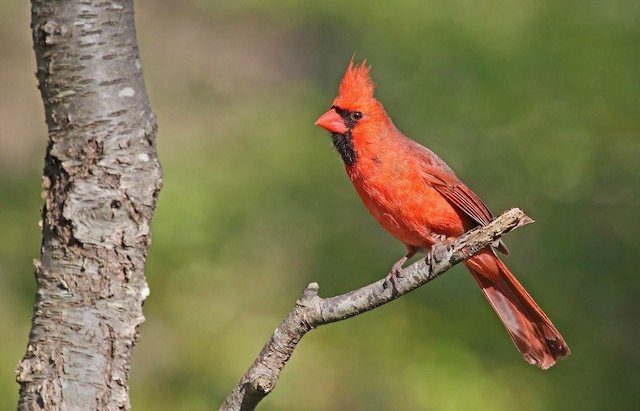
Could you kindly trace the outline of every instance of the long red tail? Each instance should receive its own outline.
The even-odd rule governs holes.
[[[554,365],[557,359],[564,358],[570,354],[570,350],[563,338],[545,314],[492,250],[486,250],[479,253],[465,262],[465,264],[474,277],[507,330],[518,349],[526,361],[541,368],[546,369]]]

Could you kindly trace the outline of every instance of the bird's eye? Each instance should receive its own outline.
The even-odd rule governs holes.
[[[358,111],[356,111],[351,114],[351,116],[352,120],[356,121],[361,119],[362,117],[363,119],[363,113]]]

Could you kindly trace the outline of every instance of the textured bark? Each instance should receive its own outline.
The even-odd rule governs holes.
[[[137,49],[132,0],[97,2],[73,0],[32,0],[32,32],[37,65],[37,73],[49,134],[43,177],[42,246],[40,259],[36,263],[37,295],[27,351],[17,368],[20,391],[19,410],[129,410],[128,380],[132,350],[137,338],[137,327],[143,320],[142,305],[149,292],[144,274],[145,260],[150,240],[150,226],[162,180],[155,146],[156,120],[149,106]]]
[[[427,258],[420,260],[403,270],[401,277],[397,279],[396,288],[389,287],[385,278],[369,285],[345,294],[330,298],[319,298],[318,293],[319,287],[317,283],[310,283],[287,317],[274,332],[254,362],[221,406],[220,411],[249,411],[254,409],[263,398],[273,390],[281,372],[301,339],[309,331],[322,325],[347,319],[385,304],[425,284],[445,272],[454,265],[470,257],[514,229],[533,222],[522,210],[516,208],[507,211],[486,226],[473,229],[450,243],[436,244]]]

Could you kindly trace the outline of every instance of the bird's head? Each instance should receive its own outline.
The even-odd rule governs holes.
[[[315,124],[320,126],[331,132],[334,145],[347,164],[354,164],[357,150],[354,150],[354,141],[369,139],[379,135],[390,122],[380,102],[373,97],[375,86],[369,75],[370,66],[366,66],[366,59],[359,65],[354,65],[353,56],[341,82],[338,95],[334,100],[331,108],[317,120]]]

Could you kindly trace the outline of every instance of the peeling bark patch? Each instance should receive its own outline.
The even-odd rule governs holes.
[[[40,43],[49,46],[57,44],[62,41],[64,41],[64,38],[70,36],[69,30],[67,26],[60,24],[54,20],[45,21],[37,28],[36,39]]]

